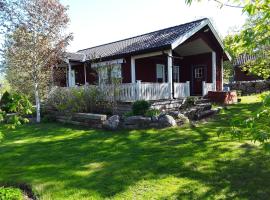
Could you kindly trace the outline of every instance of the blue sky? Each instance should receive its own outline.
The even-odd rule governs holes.
[[[65,5],[69,5],[69,10],[68,12],[71,20],[69,28],[69,31],[73,33],[74,39],[68,49],[70,51],[77,51],[77,50],[118,40],[176,25],[204,17],[210,18],[214,21],[214,25],[217,29],[221,36],[225,36],[231,29],[231,27],[240,27],[244,22],[245,18],[240,9],[224,7],[221,10],[215,2],[206,0],[200,3],[194,2],[192,6],[187,6],[183,0],[61,0]]]

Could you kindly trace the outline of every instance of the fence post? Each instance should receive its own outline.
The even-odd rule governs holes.
[[[136,100],[140,100],[141,98],[141,80],[137,80],[136,87],[137,92],[136,93]]]
[[[185,93],[186,97],[190,96],[190,81],[186,81],[186,85],[185,89],[186,87],[186,92]]]

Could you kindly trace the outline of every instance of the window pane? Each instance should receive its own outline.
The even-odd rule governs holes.
[[[161,64],[157,64],[156,67],[156,75],[157,79],[163,79],[164,69],[164,65]]]

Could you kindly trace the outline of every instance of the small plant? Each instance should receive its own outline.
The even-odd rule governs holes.
[[[132,106],[132,111],[134,115],[145,115],[148,110],[149,110],[151,105],[150,104],[150,103],[144,100],[138,100],[140,101],[135,101]]]
[[[194,97],[187,97],[186,102],[187,106],[193,106],[195,104],[196,98]]]
[[[21,190],[16,188],[10,188],[0,187],[0,200],[23,200],[23,195]]]
[[[146,111],[145,116],[148,117],[155,117],[159,116],[161,112],[159,111],[161,110],[155,109],[150,109]]]

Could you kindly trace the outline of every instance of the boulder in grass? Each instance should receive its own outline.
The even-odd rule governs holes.
[[[145,125],[151,122],[151,118],[150,117],[136,116],[132,116],[125,119],[125,124],[134,124],[141,125]]]
[[[172,116],[165,114],[167,115],[161,115],[159,118],[159,120],[160,126],[165,127],[172,127],[177,126],[177,124],[175,120]]]
[[[110,130],[116,130],[118,128],[120,121],[120,117],[117,115],[113,115],[104,122],[103,127]]]
[[[189,118],[184,115],[185,114],[178,113],[177,117],[176,118],[177,124],[181,125],[189,123]]]

